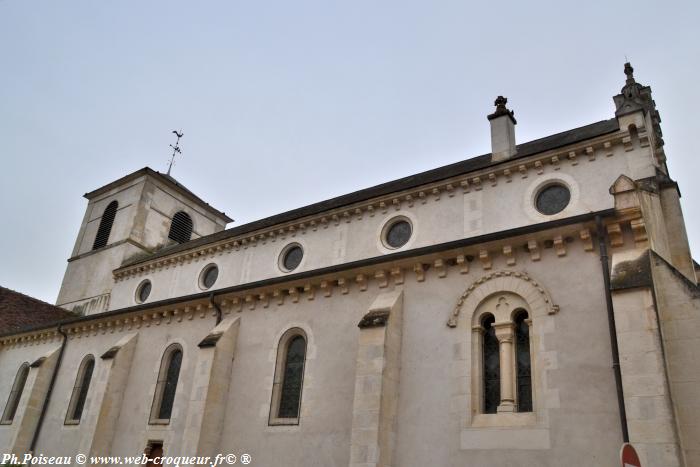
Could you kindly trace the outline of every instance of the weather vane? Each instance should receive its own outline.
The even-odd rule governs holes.
[[[175,145],[170,144],[170,147],[173,148],[173,153],[169,162],[169,166],[167,171],[167,175],[170,175],[171,171],[175,158],[176,154],[181,154],[181,150],[179,147],[179,141],[180,139],[183,135],[182,131],[179,132],[173,129],[172,133],[174,133],[177,137],[177,139]]]

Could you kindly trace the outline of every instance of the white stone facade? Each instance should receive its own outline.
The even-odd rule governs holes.
[[[495,157],[488,155],[226,231],[227,217],[169,179],[147,168],[86,195],[90,201],[57,303],[86,315],[68,322],[0,336],[0,405],[10,392],[17,370],[24,361],[33,364],[12,423],[0,424],[0,452],[136,456],[158,442],[169,457],[249,452],[255,465],[314,466],[617,466],[625,432],[646,466],[700,466],[700,363],[700,297],[675,185],[667,174],[656,109],[629,72],[613,119],[514,147],[514,121],[503,103],[490,117]],[[298,416],[277,417],[284,356],[279,345],[288,341],[290,330],[306,339]],[[164,350],[176,343],[183,351],[171,416],[155,424],[152,415]],[[484,329],[482,316],[493,315],[499,355],[500,405],[495,413],[484,413]],[[513,317],[516,309],[527,313],[532,411],[520,411]],[[79,424],[64,423],[81,361],[93,354],[96,364]],[[539,194],[554,183],[567,187],[570,198],[563,211],[547,215],[536,207]],[[107,247],[92,250],[101,215],[112,200],[120,202]],[[191,241],[177,245],[167,239],[172,217],[183,210],[193,219]],[[397,218],[411,224],[410,240],[392,249],[384,235]],[[304,257],[290,272],[281,267],[281,256],[292,243],[302,247]],[[213,286],[206,288],[201,274],[213,264],[219,269]],[[144,301],[137,292],[149,280],[152,290]],[[616,387],[615,361],[619,362],[621,388]]]

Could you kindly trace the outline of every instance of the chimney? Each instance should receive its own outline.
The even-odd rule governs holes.
[[[495,101],[496,111],[488,116],[490,122],[491,132],[492,156],[492,162],[507,160],[516,154],[515,132],[514,129],[516,122],[513,111],[506,109],[507,97],[499,96]]]

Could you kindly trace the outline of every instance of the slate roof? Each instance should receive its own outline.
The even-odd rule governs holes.
[[[377,197],[413,188],[500,164],[501,162],[492,162],[490,153],[462,161],[343,195],[238,226],[167,248],[162,249],[151,255],[139,257],[120,266],[125,267],[222,240],[290,221]],[[517,154],[506,162],[562,147],[614,132],[619,130],[618,120],[613,118],[517,145]]]
[[[23,329],[51,323],[70,318],[76,318],[78,315],[74,313],[7,288],[0,286],[0,334],[17,331]]]

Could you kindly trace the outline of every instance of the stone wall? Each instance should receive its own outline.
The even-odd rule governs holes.
[[[185,455],[188,451],[250,453],[258,465],[277,465],[282,458],[287,466],[348,466],[356,446],[377,446],[376,465],[413,466],[425,465],[504,466],[516,463],[535,465],[615,465],[621,443],[598,254],[579,241],[569,244],[563,256],[554,248],[544,248],[534,261],[530,253],[518,248],[511,256],[494,256],[488,264],[475,260],[467,271],[461,265],[427,269],[421,274],[407,274],[399,285],[370,276],[366,283],[348,283],[347,293],[337,286],[328,293],[300,293],[298,297],[286,296],[282,305],[272,300],[238,308],[223,304],[224,324],[231,325],[231,317],[239,319],[237,338],[220,339],[215,349],[198,347],[205,337],[218,333],[214,309],[203,299],[174,314],[155,309],[131,313],[109,325],[97,320],[71,332],[37,451],[67,456],[91,446],[107,446],[112,455],[139,455],[150,441],[163,441],[166,455]],[[503,414],[492,421],[480,419],[472,400],[472,365],[480,357],[472,351],[471,316],[478,304],[464,303],[454,328],[446,325],[462,295],[474,284],[498,284],[488,277],[506,277],[505,285],[483,291],[484,299],[504,287],[521,295],[532,313],[534,412],[530,414]],[[272,426],[268,423],[278,343],[288,328],[302,328],[309,338],[299,425]],[[181,344],[185,354],[170,425],[148,425],[149,416],[162,353],[173,341]],[[403,290],[402,313],[392,308],[382,357],[365,345],[358,323],[380,296]],[[63,424],[80,362],[88,353],[96,357],[96,368],[81,424]],[[45,344],[32,341],[0,347],[0,394],[5,395],[22,357]],[[113,384],[119,350],[113,363],[99,357],[136,333],[128,372],[118,387]],[[373,439],[357,425],[369,422],[360,409],[370,396],[380,408]],[[7,444],[13,426],[0,426],[0,443]],[[378,372],[376,377],[362,379],[361,369]],[[219,423],[211,415],[214,405],[222,419]],[[497,438],[504,443],[500,448],[488,442]],[[110,411],[120,413],[110,423]],[[576,270],[575,277],[560,272]]]
[[[660,257],[653,255],[651,259],[655,296],[664,344],[664,357],[666,364],[671,396],[673,403],[679,440],[687,467],[700,466],[700,357],[700,292],[700,288],[691,282]]]

